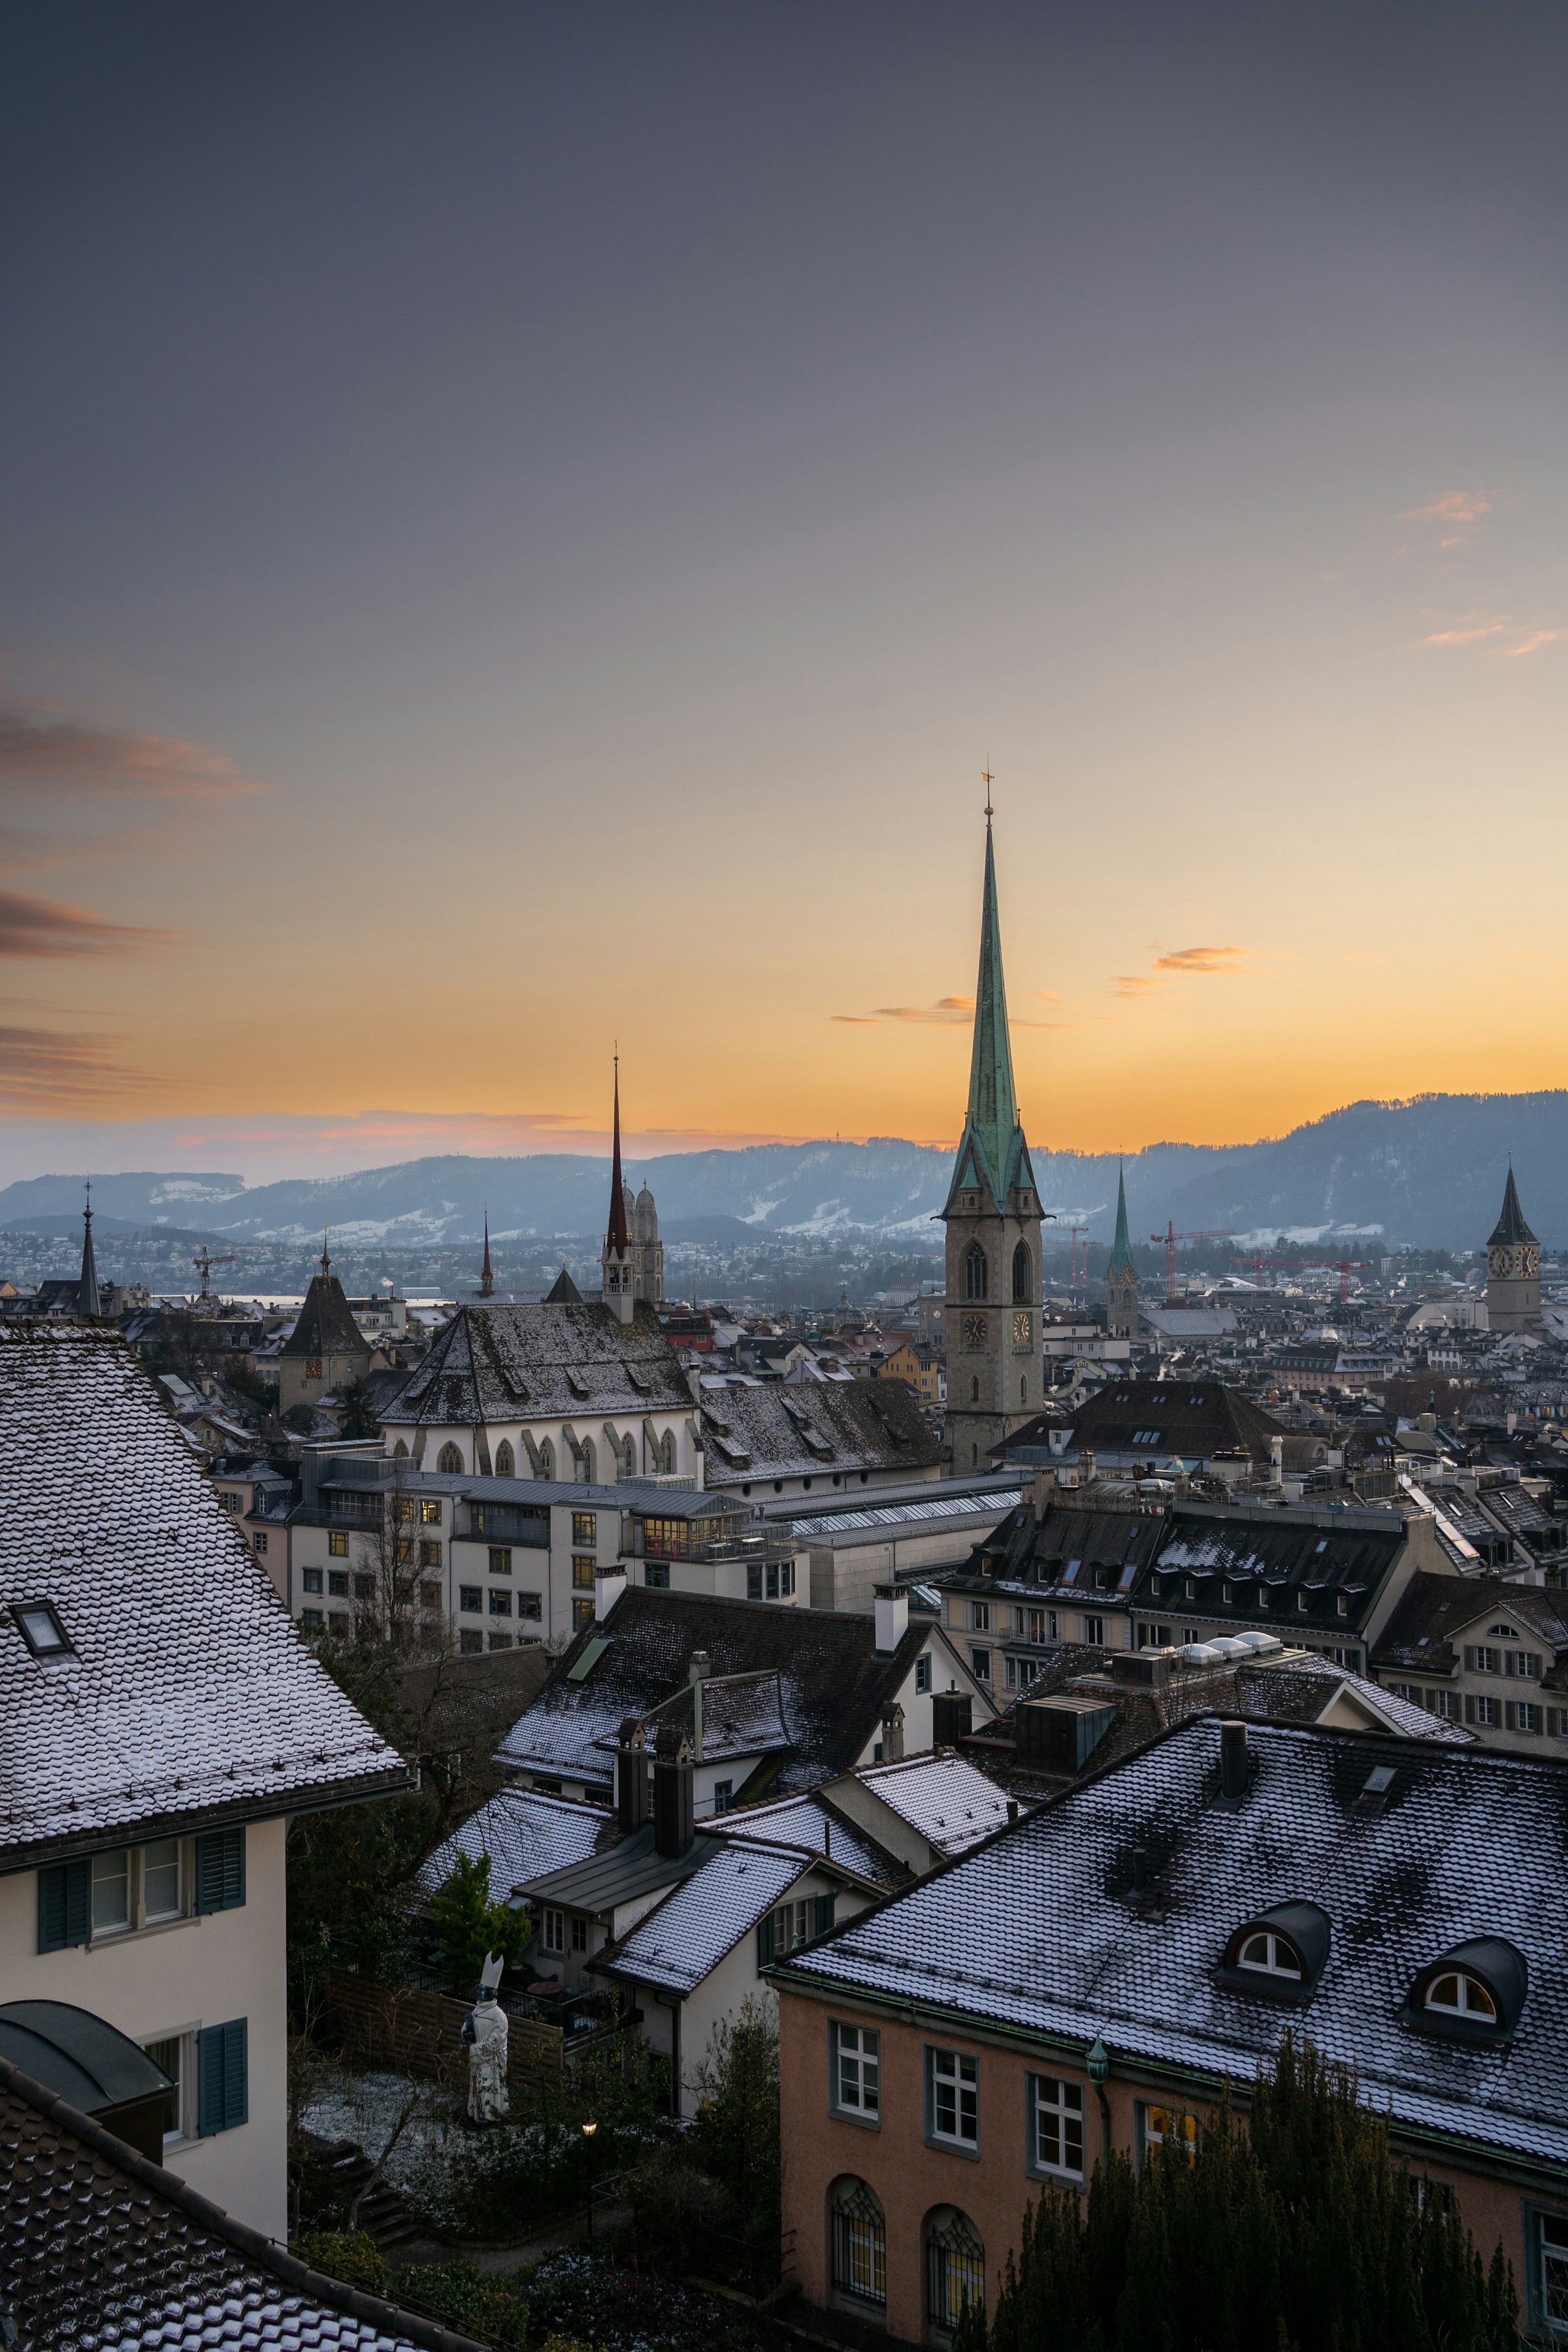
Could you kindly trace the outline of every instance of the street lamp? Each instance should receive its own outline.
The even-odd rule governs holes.
[[[594,2142],[597,2128],[596,2121],[584,2121],[581,2127],[587,2148],[588,2174],[587,2195],[587,2235],[591,2241],[594,2233]]]

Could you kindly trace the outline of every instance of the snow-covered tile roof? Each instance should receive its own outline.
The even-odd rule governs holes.
[[[580,1419],[597,1440],[599,1420],[607,1414],[637,1432],[643,1412],[695,1410],[688,1381],[650,1307],[639,1304],[631,1325],[623,1326],[610,1307],[579,1299],[571,1303],[462,1305],[382,1417],[388,1426],[523,1423],[552,1418]]]
[[[714,1816],[704,1826],[715,1832],[743,1837],[749,1833],[816,1853],[879,1885],[889,1886],[905,1883],[910,1874],[859,1827],[814,1792]]]
[[[1333,1922],[1330,1958],[1300,2023],[1327,2057],[1356,2067],[1363,2093],[1405,2120],[1563,2163],[1568,2160],[1568,1956],[1562,1930],[1568,1789],[1559,1767],[1468,1748],[1278,1727],[1250,1727],[1254,1776],[1237,1811],[1212,1802],[1220,1737],[1215,1720],[1189,1725],[847,1927],[787,1966],[805,1976],[1088,2044],[1100,2032],[1114,2062],[1149,2060],[1246,2082],[1277,2045],[1281,2020],[1276,2006],[1219,1987],[1214,1974],[1231,1931],[1269,1906],[1303,1898],[1321,1906]],[[1464,1939],[1500,1935],[1525,1953],[1530,1985],[1517,2032],[1504,2047],[1467,2047],[1411,2033],[1398,2013],[1419,1969]],[[1132,1849],[1150,1856],[1152,1887],[1146,1900],[1131,1897]],[[1358,1810],[1373,1769],[1392,1772],[1383,1810]]]
[[[612,1829],[613,1816],[605,1810],[559,1799],[533,1790],[510,1788],[503,1790],[467,1820],[428,1858],[418,1874],[418,1885],[432,1894],[448,1876],[459,1853],[474,1860],[489,1855],[491,1900],[502,1900],[512,1889],[587,1857]]]
[[[734,1838],[681,1885],[608,1955],[617,1970],[639,1982],[685,1992],[693,1990],[745,1934],[749,1934],[811,1864],[808,1856],[794,1849],[775,1849]]]
[[[176,2178],[126,2150],[98,2127],[0,2061],[0,2270],[7,2312],[24,2347],[70,2346],[81,2352],[416,2352],[416,2347],[479,2352],[461,2336],[311,2272],[268,2240],[233,2221]]]
[[[964,1759],[947,1753],[928,1753],[898,1762],[863,1768],[856,1777],[941,1853],[957,1854],[1006,1823],[1008,1801],[1005,1791]]]
[[[0,1614],[0,1852],[12,1861],[124,1832],[153,1833],[227,1815],[252,1818],[405,1785],[406,1769],[310,1654],[260,1565],[161,1404],[154,1385],[117,1334],[70,1324],[0,1325],[0,1612],[47,1601],[72,1647],[56,1658],[35,1656],[12,1614]]]

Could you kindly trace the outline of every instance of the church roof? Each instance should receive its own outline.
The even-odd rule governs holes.
[[[953,1192],[967,1186],[989,1193],[998,1208],[1018,1185],[1036,1186],[1018,1114],[1011,1053],[999,926],[994,844],[988,815],[983,894],[982,929],[967,1114],[952,1186]]]
[[[370,1347],[352,1317],[342,1285],[328,1269],[312,1276],[300,1314],[289,1337],[279,1350],[279,1355],[292,1359],[350,1352],[370,1356]]]
[[[556,1280],[542,1303],[548,1305],[579,1305],[584,1304],[582,1295],[567,1268],[563,1265]]]
[[[603,1418],[625,1421],[634,1431],[649,1411],[695,1410],[688,1380],[650,1306],[638,1302],[632,1323],[624,1326],[609,1307],[574,1296],[572,1300],[464,1305],[452,1318],[384,1417],[384,1426],[472,1424],[560,1419],[579,1421],[595,1439]]]
[[[1538,1241],[1524,1218],[1520,1203],[1511,1162],[1509,1167],[1502,1206],[1499,1220],[1489,1239],[1489,1246],[1534,1244]]]
[[[1117,1218],[1114,1239],[1107,1271],[1108,1279],[1119,1274],[1135,1273],[1129,1232],[1123,1173],[1119,1167],[1119,1187]]]
[[[796,1475],[819,1477],[897,1469],[912,1475],[936,1465],[941,1451],[912,1389],[904,1381],[872,1378],[789,1387],[784,1384],[703,1386],[702,1418],[706,1454],[705,1484],[711,1489]]]

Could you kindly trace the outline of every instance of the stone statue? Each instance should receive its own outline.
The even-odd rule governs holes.
[[[468,2052],[469,2084],[468,2112],[470,2119],[482,2125],[509,2116],[508,2074],[509,2021],[496,1997],[505,1964],[502,1957],[487,1952],[476,2002],[466,2018],[460,2033]]]

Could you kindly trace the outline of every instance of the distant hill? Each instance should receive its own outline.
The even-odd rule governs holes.
[[[1178,1231],[1230,1227],[1239,1238],[1286,1234],[1312,1244],[1360,1234],[1421,1246],[1480,1247],[1496,1219],[1511,1148],[1526,1214],[1544,1243],[1568,1239],[1568,1090],[1518,1096],[1429,1096],[1405,1103],[1356,1103],[1276,1139],[1222,1149],[1162,1142],[1125,1161],[1133,1234],[1140,1240],[1173,1221]],[[329,1228],[347,1244],[415,1247],[478,1242],[487,1205],[492,1240],[594,1236],[603,1228],[609,1161],[587,1156],[538,1155],[523,1158],[435,1157],[331,1178],[288,1180],[248,1188],[237,1175],[154,1172],[93,1175],[93,1207],[113,1223],[299,1244]],[[719,1243],[755,1236],[858,1232],[910,1238],[931,1235],[950,1173],[950,1153],[893,1139],[859,1143],[821,1142],[677,1154],[627,1163],[634,1181],[652,1184],[666,1238]],[[1117,1165],[1114,1156],[1054,1152],[1036,1143],[1033,1160],[1047,1204],[1103,1243],[1113,1228]],[[0,1190],[0,1230],[47,1230],[80,1218],[80,1174],[28,1179]]]

